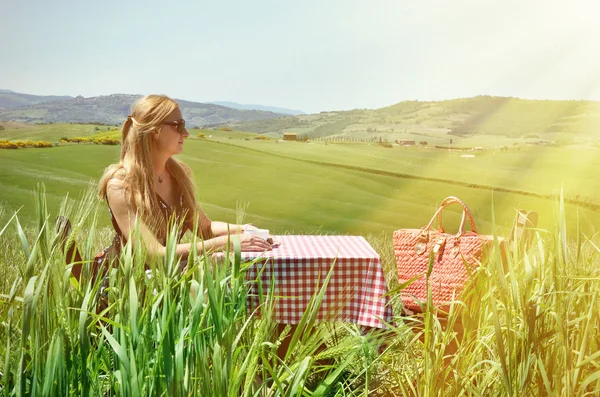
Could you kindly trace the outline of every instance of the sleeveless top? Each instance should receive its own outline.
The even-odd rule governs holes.
[[[127,239],[121,231],[109,205],[108,206],[111,222],[115,231],[115,235],[111,245],[105,248],[94,257],[93,269],[94,278],[100,273],[104,275],[112,260],[119,257],[122,248],[125,244]],[[165,219],[170,219],[173,215],[178,219],[184,215],[186,209],[183,205],[183,198],[180,194],[179,201],[175,206],[171,206],[164,201],[158,194],[156,194],[161,210],[165,216]],[[209,239],[214,237],[211,228],[211,222],[201,209],[198,209],[198,227],[201,237],[205,239]],[[193,229],[193,225],[186,220],[177,237],[178,243],[186,232]],[[166,237],[159,240],[162,245],[166,244]]]
[[[183,196],[179,195],[179,201],[174,207],[170,206],[162,199],[160,195],[156,194],[162,212],[166,219],[170,219],[174,214],[177,219],[184,215]],[[112,245],[116,254],[120,254],[121,249],[127,240],[121,231],[113,215],[113,214],[109,204],[108,207],[111,222],[116,233]],[[179,242],[186,232],[191,229],[190,225],[184,221],[183,226],[178,235],[177,241]],[[166,244],[165,238],[159,241],[164,245]]]

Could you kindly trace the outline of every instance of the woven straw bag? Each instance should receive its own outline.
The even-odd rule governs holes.
[[[421,312],[420,302],[425,303],[427,298],[427,281],[431,288],[433,305],[446,311],[453,300],[458,300],[469,280],[470,275],[477,269],[486,254],[494,246],[494,236],[478,235],[470,209],[459,199],[453,196],[445,198],[427,226],[420,229],[404,229],[396,230],[393,235],[395,256],[397,264],[398,277],[400,285],[417,278],[402,290],[402,303],[406,312]],[[442,224],[442,213],[445,208],[454,203],[460,204],[463,210],[461,221],[457,235],[445,233]],[[465,221],[469,221],[471,231],[464,231]],[[437,228],[433,230],[432,226],[437,217]],[[503,239],[499,238],[501,246],[505,245]],[[427,278],[428,268],[430,272]]]

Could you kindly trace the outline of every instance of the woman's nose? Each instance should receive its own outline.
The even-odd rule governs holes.
[[[185,128],[183,133],[183,137],[185,138],[189,137],[190,134],[189,133],[187,129],[188,128]]]

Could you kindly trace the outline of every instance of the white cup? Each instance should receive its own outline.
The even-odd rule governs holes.
[[[260,237],[266,240],[267,239],[270,237],[270,233],[268,229],[249,229],[244,231],[244,233]]]

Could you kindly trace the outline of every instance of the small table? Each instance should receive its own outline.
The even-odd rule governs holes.
[[[385,328],[392,322],[393,314],[389,303],[388,290],[379,256],[364,238],[359,236],[317,236],[311,235],[301,236],[288,235],[272,237],[280,244],[271,251],[263,252],[242,252],[242,261],[258,261],[246,271],[246,279],[250,285],[248,307],[249,313],[258,308],[261,300],[259,295],[258,280],[260,274],[263,296],[266,296],[272,283],[274,288],[274,318],[276,322],[286,324],[298,324],[313,296],[318,293],[333,265],[333,272],[326,289],[317,317],[317,321],[339,321],[352,322],[366,327]]]

